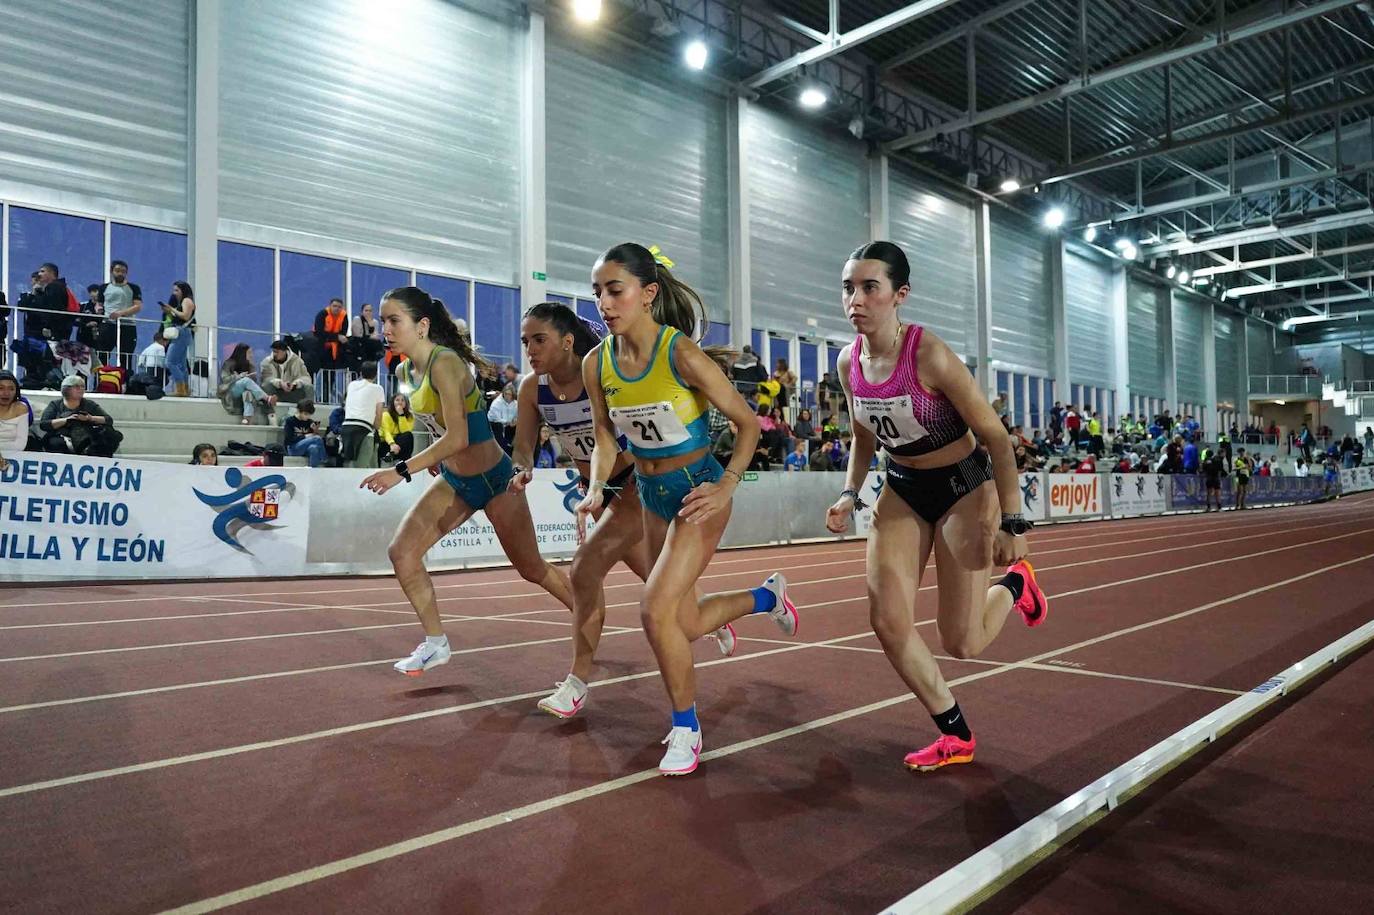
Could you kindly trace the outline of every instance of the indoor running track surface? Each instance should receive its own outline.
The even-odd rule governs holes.
[[[738,655],[721,660],[711,642],[698,644],[698,701],[707,751],[695,776],[664,780],[655,770],[667,728],[666,698],[636,617],[640,582],[621,568],[607,578],[608,624],[588,705],[581,717],[564,723],[534,709],[570,663],[570,615],[508,569],[435,576],[455,658],[417,680],[389,669],[419,638],[418,624],[392,579],[9,587],[0,596],[0,899],[7,910],[42,912],[246,911],[627,912],[875,912],[1190,722],[1374,617],[1374,497],[1355,497],[1317,506],[1047,527],[1031,534],[1033,558],[1052,605],[1047,625],[1030,631],[1014,617],[981,659],[940,661],[980,740],[976,762],[925,775],[904,770],[902,754],[934,738],[933,725],[890,668],[868,626],[861,541],[719,553],[702,582],[709,591],[749,587],[784,568],[803,617],[797,639],[783,639],[768,618],[742,620]],[[1320,905],[1300,884],[1277,884],[1265,898],[1279,911]],[[919,630],[935,645],[933,569],[916,608]],[[1358,772],[1324,767],[1321,756],[1304,762],[1313,790]],[[1303,781],[1269,802],[1302,819]],[[1149,869],[1170,850],[1149,846],[1122,865]],[[1021,887],[1018,905],[1036,905],[1036,891]]]

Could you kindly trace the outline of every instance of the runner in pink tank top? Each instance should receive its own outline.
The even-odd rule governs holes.
[[[1028,560],[1018,472],[1008,432],[960,359],[933,333],[901,321],[897,311],[909,293],[910,266],[902,250],[890,242],[873,242],[856,250],[843,267],[844,309],[859,336],[840,354],[838,372],[847,397],[854,435],[845,489],[827,514],[827,527],[842,533],[853,510],[865,507],[859,495],[875,450],[881,446],[888,454],[887,474],[872,490],[878,493],[869,534],[867,575],[873,627],[892,665],[932,716],[942,736],[934,743],[905,757],[906,766],[924,772],[972,760],[977,742],[927,646],[914,627],[915,600],[925,566],[933,551],[937,554],[939,631],[946,651],[958,658],[976,657],[995,638],[1013,607],[1030,627],[1044,623],[1048,604]],[[991,584],[990,565],[1011,563],[998,581]]]

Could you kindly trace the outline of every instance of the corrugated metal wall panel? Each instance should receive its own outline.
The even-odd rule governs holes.
[[[592,264],[610,246],[627,240],[657,246],[678,265],[675,272],[702,294],[712,320],[728,322],[727,236],[728,202],[725,100],[682,79],[681,74],[643,56],[594,57],[550,34],[547,46],[546,97],[547,123],[547,273],[554,288],[588,291]]]
[[[1165,291],[1156,286],[1129,279],[1127,287],[1127,330],[1129,382],[1132,394],[1154,397],[1164,397],[1166,393],[1164,370],[1164,352],[1161,346],[1162,312],[1168,301],[1162,296]]]
[[[1239,387],[1240,348],[1245,343],[1238,329],[1236,318],[1229,315],[1217,314],[1214,321],[1215,335],[1215,362],[1217,374],[1217,392],[1219,401],[1226,401],[1239,406],[1241,397]]]
[[[187,0],[114,0],[105,4],[87,0],[8,0],[0,5],[0,197],[47,206],[82,210],[179,227],[185,227],[189,17]]]
[[[993,274],[991,289],[992,320],[991,356],[994,360],[1033,374],[1049,375],[1052,363],[1052,334],[1049,286],[1046,264],[1046,236],[1029,222],[1013,214],[1005,214],[999,209],[992,212],[991,251]]]
[[[1271,326],[1253,321],[1246,321],[1246,335],[1249,363],[1249,374],[1254,375],[1278,374],[1274,369],[1275,359]]]
[[[1204,342],[1203,335],[1203,306],[1186,296],[1177,295],[1173,297],[1173,340],[1175,356],[1175,369],[1178,399],[1190,403],[1202,403],[1206,396],[1204,383],[1203,362]]]
[[[1065,305],[1068,333],[1069,371],[1072,382],[1111,389],[1115,386],[1114,367],[1116,361],[1115,338],[1111,308],[1112,267],[1091,257],[1070,250],[1065,251],[1064,269],[1065,279]]]
[[[869,197],[868,164],[864,146],[851,138],[834,136],[794,114],[783,115],[750,106],[745,123],[750,187],[752,323],[772,329],[846,338],[854,332],[842,313],[841,274],[848,253],[869,240]],[[807,327],[805,317],[816,317],[819,327]]]
[[[935,190],[919,178],[907,175],[894,166],[889,175],[889,218],[892,241],[903,247],[912,263],[911,292],[907,301],[907,320],[914,320],[931,328],[957,353],[963,356],[975,355],[976,321],[975,210],[971,204]]]
[[[307,4],[283,4],[265,0],[237,0],[221,5],[221,216],[233,234],[257,235],[259,230],[297,232],[303,248],[313,236],[421,256],[422,267],[438,263],[454,271],[510,284],[518,271],[520,218],[520,86],[521,32],[511,21],[489,18],[444,2],[407,4],[403,14],[372,0],[320,0]]]

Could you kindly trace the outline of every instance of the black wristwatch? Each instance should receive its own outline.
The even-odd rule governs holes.
[[[1002,514],[1000,528],[1004,532],[1008,533],[1014,536],[1021,536],[1025,534],[1033,528],[1033,524],[1025,519],[1022,514]]]
[[[412,475],[405,460],[399,460],[393,463],[393,469],[407,482],[412,482]]]

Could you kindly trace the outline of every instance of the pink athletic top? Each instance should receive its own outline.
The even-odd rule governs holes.
[[[879,384],[870,383],[864,376],[861,364],[863,336],[856,337],[850,356],[849,377],[855,412],[854,420],[873,432],[880,444],[893,456],[915,456],[929,453],[959,440],[968,432],[967,423],[947,398],[940,393],[930,392],[920,384],[917,369],[917,353],[923,330],[921,325],[908,325],[895,370],[888,379]]]

